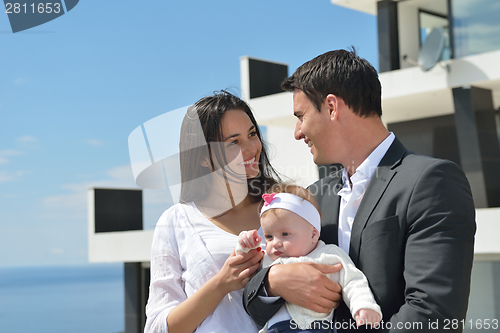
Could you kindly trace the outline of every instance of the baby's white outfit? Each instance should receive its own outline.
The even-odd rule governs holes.
[[[342,288],[342,296],[344,301],[349,308],[352,315],[361,309],[371,309],[382,315],[381,308],[376,302],[368,284],[367,280],[363,273],[356,267],[348,255],[342,249],[337,246],[332,244],[326,245],[323,241],[319,241],[316,247],[312,252],[305,256],[298,257],[280,258],[274,261],[266,254],[262,262],[262,267],[266,267],[277,264],[285,264],[301,262],[313,262],[323,264],[333,265],[338,263],[342,263],[342,269],[335,273],[326,274],[330,279],[339,284]],[[285,306],[291,318],[301,329],[305,329],[313,322],[326,320],[330,321],[333,317],[334,309],[329,313],[318,313],[308,309],[286,302]],[[272,317],[260,332],[261,333],[266,332],[269,323],[273,324],[277,322]],[[242,249],[238,243],[235,250],[246,252],[251,249]]]

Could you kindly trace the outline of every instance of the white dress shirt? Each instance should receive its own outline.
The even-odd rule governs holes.
[[[146,313],[147,318],[144,333],[168,333],[166,320],[170,311],[194,293],[219,271],[233,250],[238,237],[221,229],[204,217],[194,204],[176,204],[162,214],[156,226],[153,238],[151,254],[151,275],[150,290]],[[195,332],[200,333],[230,333],[235,332],[258,333],[257,328],[243,308],[242,297],[243,289],[228,293],[212,313],[205,319]]]
[[[349,255],[349,249],[352,227],[355,216],[371,179],[380,162],[395,139],[395,135],[391,132],[387,138],[364,160],[353,175],[349,178],[347,170],[344,168],[342,176],[343,187],[338,193],[341,198],[338,223],[338,238],[339,246]]]

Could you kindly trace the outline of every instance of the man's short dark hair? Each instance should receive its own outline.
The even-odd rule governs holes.
[[[351,108],[356,115],[363,117],[367,117],[377,115],[382,116],[381,99],[381,85],[378,78],[378,74],[374,67],[367,61],[357,55],[355,49],[349,51],[345,50],[337,50],[328,52],[318,56],[302,65],[288,78],[282,84],[282,88],[287,91],[292,91],[298,89],[303,91],[319,112],[327,95],[332,94],[341,98],[347,106]]]

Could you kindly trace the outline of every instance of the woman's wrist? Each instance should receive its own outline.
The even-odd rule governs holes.
[[[206,284],[207,289],[211,291],[214,295],[220,297],[221,299],[227,294],[232,291],[227,283],[223,283],[226,281],[220,271],[216,275],[211,278]]]

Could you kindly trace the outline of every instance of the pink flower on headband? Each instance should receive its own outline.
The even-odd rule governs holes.
[[[278,193],[273,193],[269,194],[265,193],[267,194],[263,194],[262,197],[263,198],[265,202],[264,201],[264,206],[266,206],[270,204],[274,199],[274,198],[277,194]]]

